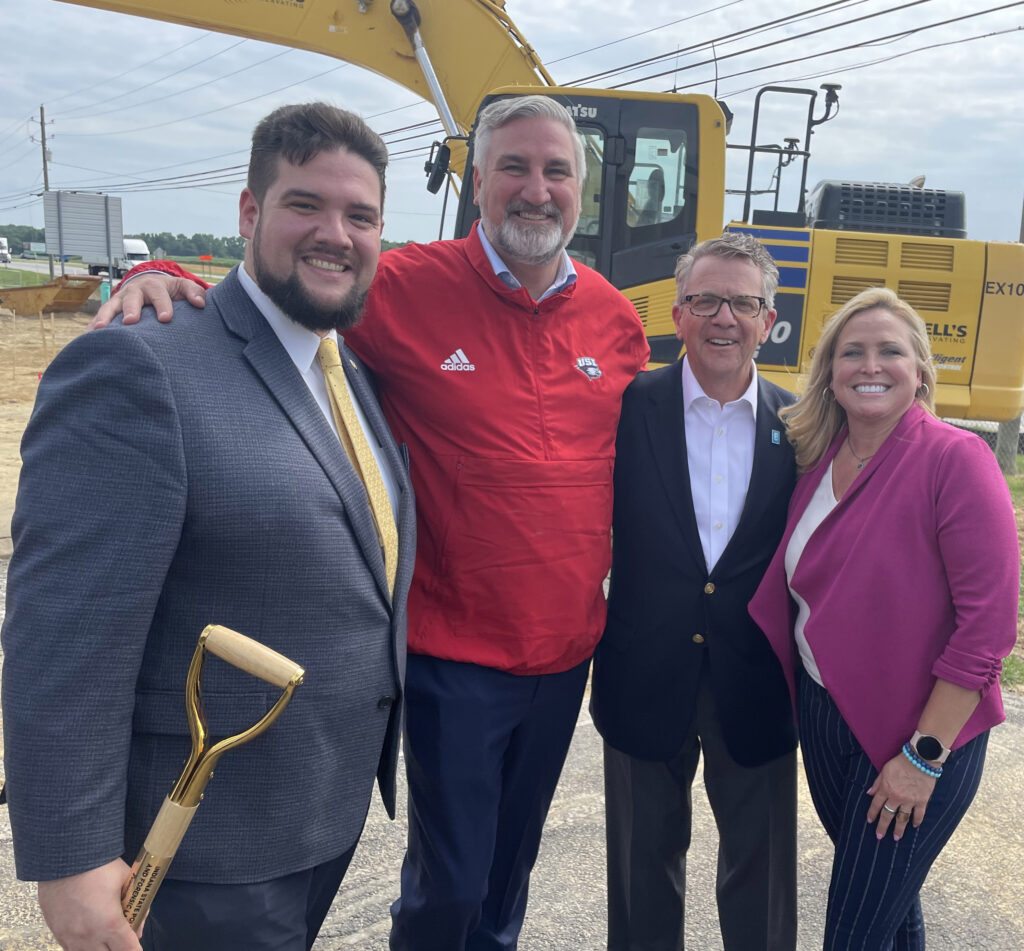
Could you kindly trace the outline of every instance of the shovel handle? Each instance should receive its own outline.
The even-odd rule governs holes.
[[[122,909],[130,926],[138,932],[198,806],[182,806],[166,798],[131,869],[131,874],[122,894]]]
[[[221,625],[206,626],[203,632],[206,650],[244,671],[276,686],[284,688],[291,684],[301,683],[304,675],[304,669],[279,653],[244,635]]]

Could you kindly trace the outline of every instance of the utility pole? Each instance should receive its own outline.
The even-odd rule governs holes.
[[[44,105],[40,104],[40,129],[42,152],[42,169],[43,173],[44,193],[49,191],[47,155],[45,127],[45,116]],[[55,275],[53,255],[48,255],[49,267],[49,274],[52,281]]]

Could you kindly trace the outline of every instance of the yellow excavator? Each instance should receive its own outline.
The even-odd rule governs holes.
[[[585,140],[588,169],[581,219],[569,253],[602,273],[633,302],[645,324],[655,362],[673,361],[680,351],[671,320],[674,260],[692,244],[723,232],[727,148],[747,151],[748,169],[744,218],[725,227],[754,233],[769,247],[781,270],[777,322],[757,356],[759,371],[789,389],[798,391],[825,318],[865,286],[887,285],[912,304],[928,324],[938,376],[937,405],[941,416],[1004,422],[1021,414],[1024,400],[1024,244],[967,240],[962,194],[917,186],[866,182],[823,182],[804,200],[810,143],[815,127],[835,116],[839,86],[825,83],[821,113],[817,116],[819,91],[770,86],[757,93],[751,139],[743,145],[725,142],[731,117],[727,107],[710,96],[640,93],[557,86],[506,11],[504,0],[170,0],[64,0],[70,2],[237,35],[316,52],[359,65],[394,81],[435,104],[447,134],[433,154],[430,187],[436,191],[449,171],[458,178],[471,158],[473,121],[480,107],[496,97],[539,92],[556,98],[571,111]],[[805,139],[787,139],[785,146],[757,142],[757,115],[763,95],[797,95],[807,106]],[[754,166],[776,161],[774,209],[750,211]],[[800,160],[803,169],[796,211],[777,210],[783,169]],[[476,214],[469,188],[462,188],[455,234],[466,234]]]

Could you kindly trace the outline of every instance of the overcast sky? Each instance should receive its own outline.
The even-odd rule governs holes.
[[[808,184],[824,179],[904,182],[924,173],[927,185],[966,193],[969,236],[986,240],[1018,240],[1024,191],[1024,2],[993,12],[1000,0],[867,0],[839,3],[809,18],[732,42],[721,41],[727,34],[823,6],[823,0],[701,0],[689,8],[675,0],[506,0],[506,10],[558,82],[567,84],[583,76],[715,39],[719,57],[819,30],[813,35],[724,59],[719,64],[718,92],[736,116],[730,141],[746,143],[756,87],[771,83],[816,87],[825,80],[843,84],[840,113],[814,134]],[[49,0],[0,0],[0,223],[43,225],[42,202],[28,194],[43,190],[38,107],[46,107],[50,187],[98,190],[120,184],[245,165],[252,126],[279,104],[322,98],[360,113],[390,141],[410,135],[393,131],[435,117],[434,108],[399,86],[328,57]],[[236,234],[238,181],[208,187],[141,192],[123,195],[124,231]],[[392,159],[384,236],[392,240],[436,238],[442,199],[424,190],[424,149]],[[714,93],[714,69],[691,65],[709,58],[703,50],[608,81],[608,85],[677,66],[679,71],[629,88]],[[762,142],[803,135],[806,114],[796,97],[780,97],[780,107],[762,109]],[[746,175],[743,153],[732,152],[727,187],[740,188]],[[394,153],[430,144],[421,138],[392,145]],[[866,16],[856,23],[823,32],[823,27]],[[766,186],[770,171],[766,165],[754,185]],[[979,14],[935,29],[932,23]],[[737,216],[742,206],[733,201],[726,212]],[[829,55],[783,63],[830,50]]]

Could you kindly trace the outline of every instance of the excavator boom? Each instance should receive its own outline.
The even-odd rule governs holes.
[[[312,51],[357,65],[397,82],[425,100],[434,101],[405,29],[393,13],[387,0],[159,0],[63,0],[72,3],[210,30]],[[417,0],[413,5],[406,0],[400,6],[411,7],[437,73],[440,86],[449,107],[462,132],[468,132],[483,97],[496,87],[514,85],[536,86],[553,84],[539,59],[504,11],[504,0]]]

